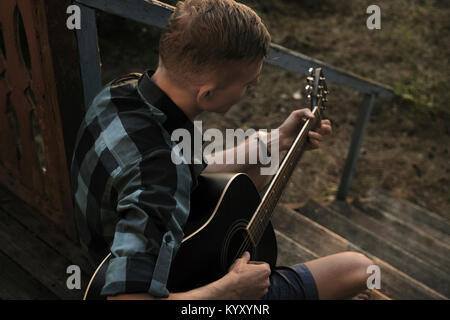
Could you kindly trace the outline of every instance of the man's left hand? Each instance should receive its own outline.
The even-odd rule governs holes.
[[[314,116],[310,109],[304,108],[306,109],[299,109],[292,112],[284,122],[280,125],[279,130],[279,142],[280,150],[286,150],[290,147],[297,136],[304,123],[309,119],[314,119]],[[309,136],[309,141],[306,147],[306,150],[311,150],[316,149],[320,147],[320,143],[324,138],[325,136],[330,135],[332,131],[331,124],[330,120],[324,119],[326,120],[321,120],[320,126],[314,131],[309,131],[308,138]]]

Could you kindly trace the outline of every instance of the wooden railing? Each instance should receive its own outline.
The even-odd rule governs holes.
[[[153,27],[164,28],[170,16],[174,10],[174,7],[159,1],[139,0],[75,0],[81,9],[82,19],[82,28],[77,32],[79,45],[80,65],[83,81],[85,108],[89,106],[92,100],[102,87],[100,58],[98,44],[95,10],[99,10],[133,20]],[[390,87],[343,70],[276,44],[271,44],[269,56],[278,58],[274,60],[267,60],[265,62],[297,73],[306,75],[310,67],[321,67],[326,77],[328,82],[345,86],[361,92],[363,96],[347,157],[336,197],[341,200],[345,199],[348,193],[362,143],[375,99],[392,99],[393,91]]]

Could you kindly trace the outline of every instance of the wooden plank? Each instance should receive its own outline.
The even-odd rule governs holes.
[[[387,296],[380,292],[379,290],[373,289],[371,292],[371,296],[369,300],[392,300]]]
[[[446,270],[450,270],[450,246],[434,238],[419,230],[380,215],[376,218],[343,201],[333,201],[328,208],[352,221],[353,223],[370,230],[388,242],[393,243],[417,257],[421,257],[436,267]]]
[[[446,299],[446,297],[401,271],[397,269],[388,263],[356,246],[337,234],[324,227],[310,219],[288,208],[278,205],[275,210],[272,220],[275,229],[285,234],[293,240],[320,257],[346,251],[354,251],[363,253],[374,261],[374,264],[379,266],[381,270],[381,292],[392,299]]]
[[[359,109],[358,116],[355,128],[354,128],[351,142],[349,150],[344,167],[339,187],[337,193],[336,198],[339,200],[345,200],[350,188],[352,178],[354,173],[366,130],[369,121],[373,106],[375,97],[373,94],[365,94],[361,105]]]
[[[447,219],[425,209],[406,200],[392,197],[385,193],[373,189],[368,191],[365,202],[370,203],[381,210],[385,211],[401,220],[417,226],[421,228],[424,227],[430,230],[431,235],[435,231],[435,235],[436,237],[445,239],[448,244],[450,241],[450,223]]]
[[[67,238],[55,224],[44,216],[40,215],[37,211],[24,203],[8,190],[0,185],[0,199],[5,199],[0,201],[0,208],[6,212],[15,220],[39,240],[46,243],[50,247],[66,258],[74,264],[79,265],[81,269],[87,274],[93,274],[96,267],[92,265],[84,252],[78,242],[75,242]]]
[[[87,275],[83,271],[81,275],[82,286],[81,290],[70,290],[66,287],[66,283],[68,275],[66,272],[67,267],[73,263],[64,257],[34,236],[25,228],[10,217],[10,215],[0,208],[0,242],[2,245],[0,249],[3,254],[9,256],[15,263],[19,265],[56,296],[62,299],[81,299],[83,289],[87,285],[88,279]]]
[[[79,55],[80,57],[80,66],[82,78],[84,95],[84,102],[86,111],[96,95],[102,89],[101,66],[97,34],[95,11],[94,9],[80,5],[82,19],[81,20],[81,29],[77,31]]]
[[[0,300],[33,300],[37,299],[42,300],[54,300],[59,298],[51,292],[39,282],[6,255],[0,251]]]
[[[299,214],[303,215],[313,220],[334,232],[344,237],[365,251],[382,259],[398,269],[446,296],[450,296],[450,278],[448,271],[437,267],[432,264],[423,257],[415,256],[404,250],[393,243],[389,243],[388,241],[371,230],[362,227],[354,224],[348,219],[338,214],[327,208],[320,206],[317,202],[310,200],[305,207],[298,210]]]
[[[288,236],[278,230],[275,230],[275,234],[277,239],[278,253],[277,266],[289,266],[300,263],[303,263],[317,258],[318,256],[297,242],[296,242]]]
[[[391,213],[378,207],[373,203],[369,201],[364,201],[359,199],[353,201],[351,204],[360,210],[373,217],[380,219],[385,219],[391,221],[390,223],[397,224],[402,224],[406,227],[410,229],[414,230],[418,233],[423,234],[432,238],[442,243],[447,246],[450,246],[450,240],[448,236],[443,231],[435,229],[425,224],[421,224],[411,219],[406,220],[395,216]]]
[[[270,57],[276,57],[276,60],[266,60],[266,62],[294,72],[307,75],[309,67],[322,67],[328,82],[339,84],[352,88],[364,93],[374,94],[383,99],[390,99],[393,95],[393,91],[390,87],[343,70],[295,51],[288,49],[273,43],[270,46]],[[121,0],[77,0],[78,3],[139,22],[149,25],[164,28],[170,16],[174,10],[174,7],[158,1],[129,0],[125,1]]]

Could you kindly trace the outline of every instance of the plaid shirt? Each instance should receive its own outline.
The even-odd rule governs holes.
[[[99,264],[110,251],[113,255],[106,273],[106,282],[102,290],[102,295],[114,295],[122,293],[147,292],[156,297],[168,297],[166,285],[171,263],[183,238],[183,227],[190,211],[190,194],[197,184],[197,177],[206,166],[204,159],[197,165],[192,158],[189,165],[185,163],[176,165],[171,158],[172,148],[178,143],[170,140],[173,129],[182,128],[189,130],[193,141],[195,125],[179,108],[150,78],[155,71],[150,70],[143,74],[132,73],[110,83],[94,98],[79,129],[71,169],[71,180],[76,221],[81,244],[88,253],[93,263]]]

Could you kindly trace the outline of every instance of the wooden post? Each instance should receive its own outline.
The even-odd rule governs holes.
[[[66,152],[66,160],[67,168],[70,168],[77,132],[85,113],[83,95],[83,91],[80,68],[77,39],[75,30],[69,30],[66,26],[66,20],[68,16],[66,13],[67,7],[73,4],[71,0],[55,0],[46,2],[46,8],[47,16],[52,18],[48,20],[48,32],[49,43],[51,50],[56,87],[64,137],[64,144]]]
[[[92,101],[102,88],[101,71],[101,64],[98,43],[95,11],[96,10],[80,4],[81,14],[81,29],[77,31],[79,56],[80,56],[80,64],[82,80],[84,91],[84,102],[85,110],[87,110]]]
[[[347,196],[348,192],[350,188],[351,182],[353,176],[363,140],[369,120],[373,106],[375,98],[375,94],[365,94],[359,111],[358,116],[353,134],[351,143],[344,168],[339,188],[337,194],[336,198],[339,200],[345,200]]]

